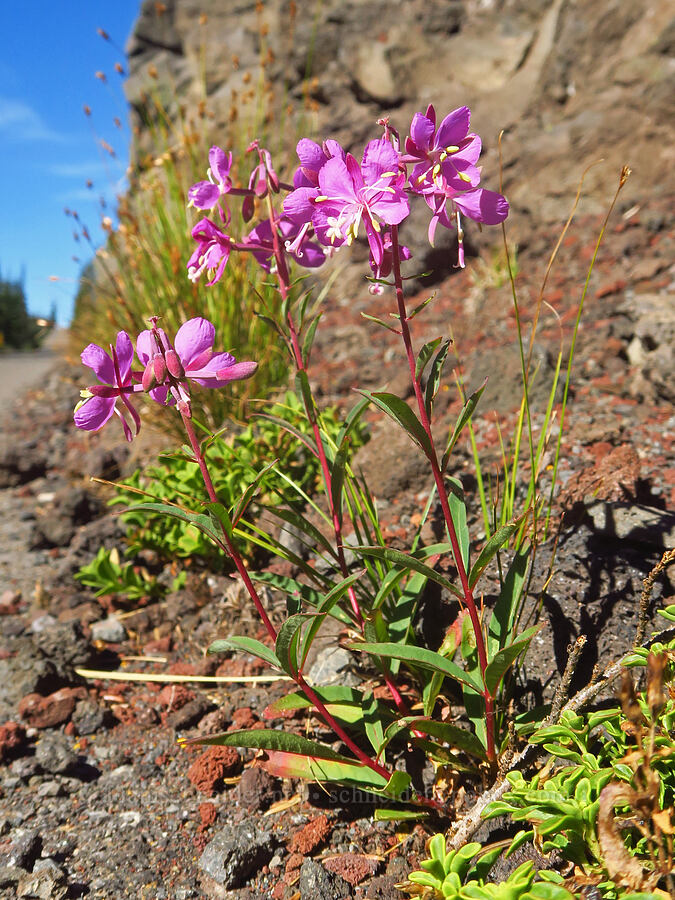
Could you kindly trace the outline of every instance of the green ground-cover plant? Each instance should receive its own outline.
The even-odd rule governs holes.
[[[135,565],[131,562],[121,563],[118,548],[107,549],[102,546],[93,560],[79,569],[74,577],[84,585],[92,589],[97,597],[115,595],[130,602],[161,597],[165,592],[166,588],[142,566]],[[171,589],[175,590],[182,586],[185,577],[182,573],[173,580]]]
[[[566,709],[557,723],[537,729],[529,741],[547,751],[548,761],[531,777],[516,769],[507,775],[510,788],[499,801],[489,804],[484,814],[487,820],[506,815],[515,823],[525,823],[527,828],[519,831],[506,848],[506,858],[525,844],[532,843],[543,855],[557,854],[554,867],[534,873],[532,863],[524,863],[501,885],[482,883],[477,864],[468,872],[470,859],[477,858],[486,873],[503,851],[503,842],[492,848],[469,843],[460,850],[446,850],[445,835],[438,833],[429,842],[429,858],[410,877],[410,893],[433,897],[585,897],[591,888],[604,900],[639,898],[654,900],[673,895],[673,834],[675,827],[675,700],[664,677],[668,666],[666,653],[649,653],[646,691],[636,694],[631,677],[625,669],[618,703],[581,715]]]
[[[109,353],[91,343],[81,356],[101,382],[86,390],[75,414],[76,425],[95,431],[117,414],[130,440],[141,424],[133,399],[139,394],[177,410],[189,442],[183,450],[199,470],[208,499],[194,498],[191,503],[143,502],[134,512],[168,515],[195,526],[227,556],[238,573],[267,633],[265,642],[234,635],[213,645],[210,652],[237,649],[253,654],[294,681],[297,689],[287,703],[309,707],[343,746],[337,751],[331,744],[273,728],[209,737],[207,743],[257,748],[266,751],[265,767],[277,774],[343,782],[444,814],[449,800],[440,786],[428,794],[394,763],[405,745],[420,748],[436,767],[465,767],[487,783],[497,776],[500,757],[510,744],[502,693],[505,676],[530,645],[538,626],[520,629],[519,618],[530,555],[528,536],[545,508],[538,493],[536,445],[529,404],[530,367],[522,349],[525,433],[533,465],[525,506],[497,522],[479,544],[472,540],[462,484],[451,473],[452,450],[470,426],[484,388],[465,393],[461,412],[440,444],[434,429],[434,404],[449,356],[450,338],[443,334],[415,349],[410,323],[430,301],[408,308],[401,266],[411,255],[398,239],[398,226],[408,215],[411,202],[425,202],[431,211],[430,238],[438,226],[458,229],[460,266],[463,262],[461,214],[488,225],[505,221],[509,205],[502,195],[480,187],[480,138],[469,131],[469,108],[455,109],[438,124],[433,106],[414,117],[405,143],[385,119],[382,138],[368,142],[360,163],[336,142],[299,141],[299,165],[290,184],[278,177],[270,152],[255,140],[250,147],[255,164],[246,186],[238,186],[231,153],[211,147],[207,180],[193,184],[187,193],[192,206],[207,213],[192,230],[197,245],[187,261],[189,280],[217,282],[241,254],[250,254],[266,273],[277,294],[274,312],[264,314],[276,344],[285,349],[303,410],[302,427],[271,418],[300,440],[321,474],[312,495],[266,454],[239,497],[221,496],[208,456],[209,438],[199,442],[192,413],[191,384],[213,389],[253,376],[257,365],[214,350],[215,325],[203,316],[192,318],[174,333],[155,315],[134,344],[123,330]],[[362,223],[369,243],[373,297],[393,291],[394,311],[380,310],[365,327],[386,327],[400,337],[413,395],[412,405],[388,391],[363,391],[335,435],[319,414],[310,379],[313,342],[321,311],[291,273],[292,264],[313,268],[355,240]],[[434,482],[408,553],[388,546],[383,538],[375,500],[351,462],[359,419],[370,405],[391,418],[427,461]],[[328,691],[307,681],[306,664],[314,640],[329,615],[344,626],[347,645],[382,682],[387,699],[368,690]],[[428,584],[438,585],[459,604],[460,614],[435,651],[420,643],[413,624]],[[273,468],[302,503],[266,504],[266,511],[280,523],[292,525],[312,556],[296,553],[248,514],[256,494],[265,493],[268,473]],[[249,570],[242,557],[242,539],[273,552],[296,568],[294,578]],[[498,599],[490,611],[480,603],[481,577],[502,548],[515,542],[511,565],[500,569]],[[435,502],[441,508],[444,532],[436,544],[423,546],[420,530]],[[286,614],[266,608],[255,582],[271,584],[287,595]],[[460,721],[442,713],[460,698],[466,712]],[[242,237],[236,226],[264,210],[264,216]],[[403,679],[413,682],[413,701],[400,688]],[[229,206],[242,201],[241,221],[232,217]]]

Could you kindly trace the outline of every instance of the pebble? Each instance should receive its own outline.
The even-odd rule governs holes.
[[[101,641],[105,643],[121,643],[126,639],[127,635],[126,630],[120,621],[116,617],[112,616],[105,619],[92,623],[91,628],[92,641]]]
[[[259,830],[251,823],[233,826],[226,826],[218,832],[205,848],[199,860],[199,866],[206,875],[219,885],[229,890],[242,887],[249,878],[270,861],[274,851],[272,834]]]

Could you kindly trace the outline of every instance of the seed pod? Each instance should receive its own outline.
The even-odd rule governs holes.
[[[155,377],[158,383],[161,384],[166,380],[167,368],[165,360],[163,356],[158,354],[153,357],[153,366]]]

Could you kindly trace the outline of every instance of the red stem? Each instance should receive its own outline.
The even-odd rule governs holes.
[[[488,664],[486,649],[479,613],[469,584],[468,575],[462,556],[450,509],[447,491],[440,467],[430,424],[425,405],[420,381],[416,376],[416,364],[405,303],[401,274],[397,225],[393,225],[391,231],[394,281],[402,337],[404,344],[421,423],[428,438],[430,450],[425,452],[430,463],[444,516],[456,566],[464,597],[464,601],[470,617],[476,640],[476,646],[481,674],[483,677]],[[487,754],[488,760],[492,761],[496,760],[495,737],[495,722],[494,697],[485,686],[482,694],[485,701]]]

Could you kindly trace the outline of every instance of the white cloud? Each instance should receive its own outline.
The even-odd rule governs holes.
[[[9,139],[17,141],[39,141],[62,142],[66,140],[65,136],[51,129],[43,120],[39,113],[24,101],[0,97],[0,134]]]

